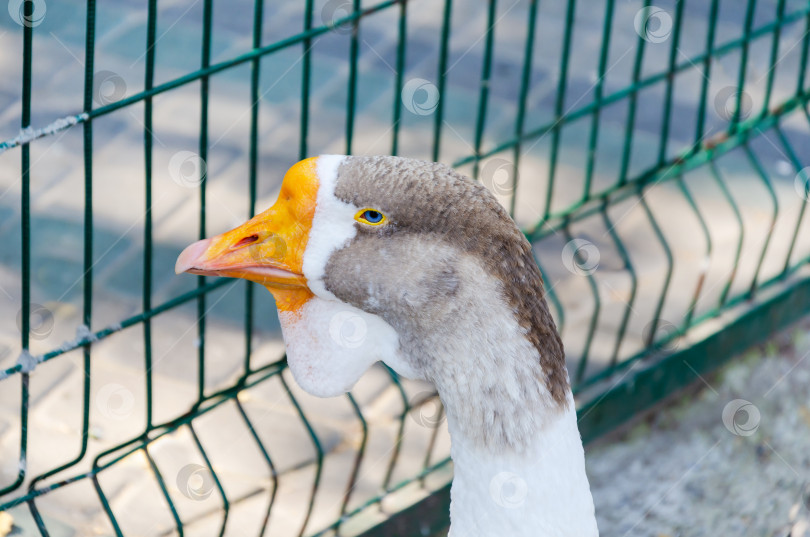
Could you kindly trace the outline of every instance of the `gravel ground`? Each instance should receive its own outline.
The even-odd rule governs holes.
[[[767,345],[752,350],[709,377],[698,379],[697,385],[623,434],[602,440],[589,448],[586,457],[601,535],[612,537],[647,536],[654,537],[697,536],[810,536],[810,358],[810,318],[773,338]]]

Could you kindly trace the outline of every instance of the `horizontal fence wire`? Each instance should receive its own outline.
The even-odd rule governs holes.
[[[144,90],[94,107],[97,6],[95,0],[86,1],[83,110],[35,129],[31,124],[35,26],[22,24],[21,134],[0,144],[0,152],[20,150],[20,360],[0,372],[0,390],[18,382],[20,392],[18,470],[11,482],[0,482],[0,512],[25,505],[41,535],[50,535],[42,497],[79,482],[90,482],[111,533],[125,535],[104,476],[132,457],[139,457],[172,521],[166,532],[183,535],[187,526],[215,517],[219,536],[226,533],[238,507],[253,497],[230,495],[203,435],[205,418],[230,407],[263,461],[261,535],[272,535],[272,521],[292,470],[280,471],[259,422],[242,401],[257,387],[277,382],[313,452],[298,535],[341,535],[352,520],[370,512],[385,512],[384,500],[414,486],[432,492],[428,480],[450,468],[447,456],[436,457],[439,428],[434,426],[420,468],[404,479],[395,476],[408,437],[406,418],[439,401],[433,393],[414,401],[402,379],[385,368],[399,405],[392,447],[379,469],[375,494],[363,496],[357,491],[372,436],[368,411],[355,393],[345,396],[357,434],[347,482],[330,524],[313,524],[332,449],[290,382],[285,357],[266,365],[255,365],[256,303],[260,300],[253,284],[197,277],[196,288],[155,304],[154,155],[155,99],[184,87],[199,85],[199,130],[197,154],[206,163],[212,143],[211,86],[216,77],[245,67],[250,104],[245,205],[250,216],[257,211],[262,144],[263,60],[288,50],[300,55],[298,142],[282,149],[290,162],[312,155],[317,89],[314,81],[319,40],[334,33],[347,36],[344,148],[349,155],[362,144],[364,30],[380,15],[390,14],[385,31],[397,37],[392,52],[393,87],[386,110],[391,154],[409,154],[405,89],[415,2],[391,0],[366,5],[357,0],[341,3],[345,14],[318,25],[314,0],[301,5],[301,32],[264,45],[265,1],[253,2],[249,52],[214,61],[216,1],[203,0],[198,69],[162,82],[157,81],[160,3],[150,0],[145,9]],[[687,56],[680,48],[687,39],[686,14],[696,3],[681,1],[667,3],[665,14],[672,26],[665,40],[657,43],[644,26],[633,33],[629,84],[610,83],[614,43],[629,32],[617,24],[620,6],[613,0],[604,3],[594,62],[595,83],[576,101],[571,96],[581,12],[592,8],[583,1],[556,2],[556,16],[565,22],[556,49],[537,51],[546,3],[532,0],[514,4],[490,0],[480,15],[480,39],[463,47],[477,47],[481,59],[470,111],[470,140],[465,154],[450,156],[452,67],[459,60],[454,25],[470,6],[443,0],[435,24],[435,107],[428,118],[429,157],[449,163],[488,185],[523,226],[547,285],[547,297],[567,346],[573,388],[588,412],[643,363],[650,367],[688,342],[684,339],[695,327],[745,308],[768,308],[767,290],[797,285],[810,258],[807,240],[808,160],[794,133],[810,131],[808,56],[810,48],[810,3],[748,0],[732,35],[718,33],[724,8],[720,0],[706,4],[703,51]],[[29,353],[32,315],[31,147],[77,124],[83,129],[82,328],[76,338],[37,356]],[[141,312],[110,324],[93,315],[96,215],[94,208],[94,121],[141,106],[143,110],[144,205]],[[127,441],[90,454],[94,346],[141,327],[145,400],[143,431]],[[80,441],[69,461],[31,476],[29,460],[31,381],[40,365],[68,355],[79,350],[82,367]],[[196,332],[196,400],[187,410],[163,421],[158,419],[153,331],[161,316],[189,304],[194,306],[193,328]],[[236,285],[244,286],[243,349],[236,351],[243,366],[235,381],[211,391],[207,344],[211,344],[209,313],[219,301],[210,295]],[[215,511],[190,515],[178,508],[173,478],[164,474],[156,449],[162,439],[183,434],[189,437],[219,503]],[[517,5],[525,12],[521,57],[513,95],[514,123],[492,135],[497,113],[498,38],[513,30],[500,20]],[[671,214],[661,212],[660,191],[683,207],[678,216],[696,228],[699,262],[687,289],[683,285],[681,247],[673,242]],[[771,144],[806,191],[789,212],[761,144]],[[726,245],[717,235],[717,220],[706,207],[707,188],[712,188],[732,225],[728,273],[719,278],[711,269]],[[538,100],[534,94],[539,54],[551,55],[557,63],[548,104],[551,117],[529,120]],[[712,120],[713,86],[720,62],[736,66],[736,79],[719,126]],[[691,139],[673,134],[683,111],[677,82],[689,74],[698,76]],[[762,194],[764,222],[752,229],[737,175],[741,165]],[[769,47],[760,109],[750,107],[752,46]],[[206,238],[210,184],[205,166],[197,168],[197,236]],[[619,303],[612,299],[607,277],[593,265],[592,255],[601,253],[624,278]],[[791,35],[790,50],[798,55],[793,88],[785,93],[780,48]],[[585,124],[576,166],[566,156],[569,132]],[[544,148],[544,182],[521,172],[537,159],[536,148]],[[489,163],[504,160],[507,182],[493,187]],[[624,221],[632,211],[633,225],[644,229],[648,237],[642,249]],[[604,173],[605,143],[615,144],[615,170]],[[640,253],[654,250],[659,267],[653,278]],[[656,136],[639,126],[653,114],[658,118]],[[521,217],[522,203],[530,195],[538,196],[528,217]],[[647,0],[637,6],[642,17],[661,9]],[[646,66],[652,51],[661,62],[658,72]],[[36,3],[24,2],[22,14],[30,21]],[[574,297],[591,301],[585,317]],[[644,92],[656,92],[658,106],[651,108]],[[567,177],[573,167],[581,170],[581,184]],[[639,163],[639,143],[653,156]],[[762,23],[757,13],[772,10],[773,18]],[[671,304],[677,297],[684,306],[675,314]],[[619,120],[611,115],[617,106],[624,114]],[[620,140],[610,128],[621,123]],[[443,421],[441,408],[431,419]]]

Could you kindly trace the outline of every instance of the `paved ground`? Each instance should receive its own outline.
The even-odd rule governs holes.
[[[765,346],[750,351],[711,377],[702,379],[675,402],[618,438],[613,438],[587,450],[587,465],[601,530],[605,536],[702,536],[727,535],[800,537],[810,535],[810,397],[806,388],[810,379],[810,322],[805,320],[772,340]]]
[[[143,107],[140,103],[94,121],[94,204],[93,331],[112,325],[141,311],[144,204]],[[59,347],[81,331],[83,175],[81,126],[32,143],[32,300],[43,306],[45,323],[31,342],[34,355]],[[409,3],[406,92],[394,95],[396,40],[394,11],[377,13],[362,25],[354,153],[383,154],[391,151],[391,102],[404,98],[400,153],[429,159],[433,121],[429,86],[435,79],[440,16],[433,2]],[[152,304],[159,304],[193,288],[195,279],[172,274],[176,254],[197,236],[198,186],[199,85],[190,84],[154,98],[153,206],[154,238]],[[739,232],[733,211],[705,169],[684,177],[711,233],[713,252],[709,260],[700,224],[675,184],[657,186],[645,197],[672,249],[676,266],[661,319],[676,325],[682,322],[698,279],[705,277],[697,314],[715,305],[731,270]],[[563,335],[573,366],[580,355],[594,305],[586,273],[593,273],[602,303],[588,374],[610,361],[615,333],[631,294],[630,279],[604,225],[595,217],[572,228],[573,235],[595,246],[599,264],[573,267],[567,237],[554,236],[537,244],[538,255],[564,311]],[[751,143],[773,183],[781,211],[772,231],[769,193],[743,152],[734,152],[717,162],[740,208],[745,232],[733,294],[750,285],[765,239],[772,237],[760,279],[780,271],[803,200],[794,187],[796,170],[771,131]],[[248,65],[225,71],[212,79],[209,130],[207,231],[213,234],[246,219],[250,96]],[[317,450],[278,378],[247,391],[243,404],[282,476],[271,526],[273,535],[297,535],[308,507]],[[135,327],[93,345],[90,453],[73,473],[87,469],[93,455],[141,433],[145,417],[143,329]],[[41,127],[81,111],[84,55],[84,12],[66,4],[48,1],[44,18],[35,29],[32,126]],[[234,403],[227,403],[194,424],[235,507],[228,526],[233,535],[246,535],[259,525],[272,485],[269,469]],[[29,469],[33,476],[72,458],[78,451],[84,373],[76,351],[38,367],[31,381]],[[265,57],[261,63],[259,209],[272,203],[283,172],[297,159],[300,109],[301,47]],[[455,2],[440,160],[449,163],[472,152],[486,13],[477,2]],[[143,90],[145,12],[138,1],[99,4],[94,106],[107,104]],[[197,398],[195,306],[190,304],[163,314],[152,325],[156,422],[184,413]],[[362,434],[348,400],[323,402],[307,396],[290,383],[327,455],[309,529],[318,529],[336,517]],[[0,369],[13,365],[20,351],[16,318],[20,305],[20,149],[0,153],[0,355]],[[340,32],[319,38],[314,48],[309,153],[344,152],[348,34]],[[642,206],[630,199],[609,212],[641,277],[620,356],[637,351],[651,322],[666,270],[665,258]],[[484,148],[513,135],[525,32],[526,2],[500,4]],[[350,508],[379,492],[396,436],[402,396],[380,368],[364,379],[355,394],[369,425],[368,447]],[[143,456],[124,459],[100,480],[126,535],[161,535],[174,524]],[[198,517],[188,531],[203,533],[220,514],[216,492],[201,498],[193,491],[210,486],[193,470],[202,462],[188,428],[155,443],[150,452],[166,479],[183,519]],[[207,330],[205,388],[210,391],[227,386],[242,372],[244,291],[239,283],[210,294]],[[650,504],[618,500],[609,480],[617,460],[644,459],[647,440],[630,440],[597,457],[591,466],[604,534],[690,534],[661,513],[631,529],[625,525]],[[202,3],[160,2],[155,81],[159,84],[198,68]],[[536,128],[553,118],[564,15],[562,2],[542,3],[525,129]],[[40,503],[53,535],[97,535],[111,532],[91,484],[84,481],[47,495]],[[577,9],[565,107],[574,109],[592,100],[603,17],[602,8]],[[21,28],[11,15],[0,18],[0,142],[19,135]],[[447,436],[430,402],[406,420],[404,443],[391,482],[413,476],[420,470],[435,428],[440,427],[432,462],[448,455]],[[545,136],[522,155],[516,218],[523,226],[535,224],[545,200],[550,140]],[[559,208],[582,194],[584,152],[590,132],[590,121],[579,121],[563,130],[553,208]],[[641,2],[617,2],[605,95],[629,84],[638,35],[633,24]],[[223,61],[250,49],[251,6],[241,1],[215,4],[212,62]],[[19,382],[14,377],[0,381],[0,488],[16,476],[19,436]],[[640,95],[631,174],[650,165],[658,151],[663,93],[660,87]],[[615,180],[624,137],[627,106],[615,105],[602,112],[594,189]],[[677,80],[669,145],[673,150],[692,144],[701,77],[694,72]],[[282,353],[272,300],[258,293],[252,365],[270,363]],[[723,90],[736,81],[738,55],[714,62],[706,124],[713,133],[723,125],[728,103]],[[295,34],[304,25],[297,4],[265,2],[264,43]],[[773,103],[793,91],[801,26],[785,30]],[[770,44],[761,39],[750,51],[748,95],[753,110],[763,102]],[[702,52],[706,15],[702,7],[690,6],[679,53],[680,61]],[[668,60],[667,40],[646,47],[644,74],[661,71]],[[740,36],[740,13],[723,8],[717,33],[719,43]],[[810,144],[807,121],[794,115],[782,123],[796,148]],[[494,164],[481,178],[508,203],[511,192]],[[662,492],[669,482],[650,465],[634,466],[630,475],[652,475],[661,491],[634,491],[637,496]],[[810,252],[810,233],[805,226],[792,255],[794,260]],[[315,25],[330,20],[338,2],[316,6]],[[749,437],[728,439],[706,457],[708,462],[729,445],[749,448]],[[421,402],[430,387],[406,383],[406,399]],[[760,1],[755,23],[766,24],[773,16],[773,3]],[[774,517],[750,528],[788,521],[777,508]],[[774,438],[773,445],[798,471],[801,461],[790,459]],[[14,512],[19,524],[30,524],[24,512]],[[800,408],[788,397],[781,408]],[[408,501],[423,492],[405,490]]]

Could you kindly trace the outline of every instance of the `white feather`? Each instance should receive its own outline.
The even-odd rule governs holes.
[[[297,311],[278,312],[287,348],[287,357],[290,369],[297,383],[307,392],[320,397],[334,397],[348,392],[371,365],[385,357],[398,356],[398,338],[393,328],[380,318],[341,302],[314,297]]]
[[[339,155],[324,155],[317,159],[317,171],[319,184],[315,211],[303,260],[303,272],[309,287],[315,295],[326,299],[337,300],[335,296],[325,288],[323,280],[328,259],[334,251],[343,247],[356,234],[354,216],[359,209],[336,198],[334,194],[337,180],[338,167],[346,157]]]
[[[448,419],[452,440],[451,450],[454,463],[454,477],[451,493],[451,529],[449,537],[598,537],[593,502],[584,466],[584,454],[577,426],[573,400],[569,394],[569,408],[538,432],[531,449],[523,454],[494,453],[481,449],[463,435],[454,433],[454,424]]]

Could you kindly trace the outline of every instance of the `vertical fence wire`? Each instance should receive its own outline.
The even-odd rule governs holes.
[[[251,219],[255,214],[256,206],[258,171],[259,145],[259,126],[260,98],[259,87],[261,75],[261,59],[257,57],[251,61],[250,96],[249,169],[248,203],[247,212]],[[245,281],[245,318],[244,323],[245,346],[244,371],[241,383],[247,377],[251,370],[251,368],[255,286],[253,282]],[[254,49],[260,48],[262,39],[263,13],[264,0],[254,0],[253,25],[252,45]]]
[[[150,311],[152,307],[152,195],[153,117],[153,101],[150,97],[144,100],[144,173],[145,197],[144,222],[143,290],[143,311]],[[144,78],[144,87],[146,91],[152,89],[154,81],[156,46],[157,0],[150,0],[148,4],[146,48]],[[147,319],[143,322],[145,384],[146,402],[146,431],[151,429],[153,420],[152,343],[151,320]]]
[[[691,149],[691,153],[697,153],[701,148],[701,143],[705,136],[706,122],[706,115],[709,105],[708,93],[716,30],[719,11],[719,0],[712,0],[709,10],[709,18],[707,22],[707,32],[704,59],[702,63],[702,77],[699,102],[697,108],[696,131],[694,142]]]
[[[437,80],[438,101],[434,115],[433,138],[433,148],[431,157],[433,161],[440,161],[440,155],[441,136],[446,88],[447,66],[451,23],[452,7],[452,0],[444,0],[444,5],[441,30]]]
[[[542,220],[547,221],[551,213],[561,137],[562,128],[565,123],[563,117],[567,83],[568,83],[568,71],[575,17],[576,0],[567,0],[564,34],[560,55],[559,76],[554,105],[554,123],[551,129],[551,135],[549,165],[545,205],[542,215]]]
[[[93,205],[92,201],[93,163],[93,141],[92,122],[86,122],[83,127],[84,210],[83,233],[83,311],[82,318],[83,326],[90,328],[92,320],[92,308],[93,286],[92,274],[93,262]],[[91,343],[82,346],[82,421],[79,453],[68,461],[32,479],[29,485],[29,491],[34,490],[39,482],[75,465],[83,459],[87,452],[89,435],[91,372]],[[83,110],[92,110],[94,74],[95,14],[95,0],[88,0],[86,19],[86,46],[85,53]],[[39,525],[40,518],[34,503],[30,502],[30,506]]]
[[[29,345],[31,304],[30,297],[31,251],[30,172],[30,146],[26,144],[21,147],[21,178],[22,182],[20,204],[21,236],[21,263],[22,303],[19,315],[19,325],[22,354],[28,353]],[[26,370],[20,373],[20,383],[21,387],[19,461],[16,479],[8,486],[0,489],[0,496],[19,488],[25,479],[27,468],[28,429],[29,409],[29,391],[30,375]],[[23,50],[21,112],[21,129],[30,127],[31,111],[31,94],[33,25],[23,24]],[[23,15],[28,21],[33,17],[34,5],[31,1],[22,5]]]
[[[748,63],[749,45],[751,40],[751,36],[756,8],[756,0],[748,0],[746,9],[744,27],[743,42],[741,47],[740,64],[736,87],[736,101],[732,120],[729,125],[729,134],[733,134],[738,128],[743,112],[745,92],[747,67]]]
[[[797,212],[784,265],[773,279],[762,275],[780,210],[776,187],[749,141],[772,127],[791,166],[801,174],[802,154],[794,148],[781,122],[787,113],[800,109],[810,123],[805,83],[810,36],[803,34],[795,96],[774,105],[779,51],[787,25],[802,21],[810,31],[810,8],[788,12],[786,0],[776,1],[774,22],[755,27],[757,0],[746,0],[741,38],[718,43],[719,0],[710,0],[704,52],[686,60],[679,58],[686,2],[674,3],[674,24],[663,73],[645,74],[643,67],[647,42],[640,34],[635,43],[630,85],[612,92],[607,85],[616,0],[606,2],[592,100],[566,108],[579,6],[572,0],[565,2],[552,123],[526,131],[526,120],[533,77],[539,0],[529,0],[525,8],[528,16],[512,138],[484,151],[484,141],[489,139],[488,112],[496,95],[490,88],[496,54],[495,37],[499,22],[496,0],[487,3],[472,153],[455,164],[471,164],[473,176],[479,176],[481,161],[501,151],[512,150],[510,212],[516,212],[519,167],[526,142],[551,134],[545,197],[537,226],[528,236],[534,242],[555,234],[568,241],[575,239],[574,224],[590,216],[598,216],[629,280],[629,295],[621,313],[605,370],[591,375],[591,353],[603,307],[599,278],[585,274],[594,305],[572,378],[579,387],[588,387],[642,358],[705,319],[718,315],[810,261],[809,256],[792,263],[807,205],[806,198]],[[279,490],[280,472],[237,395],[261,375],[278,378],[315,451],[313,479],[299,537],[322,529],[311,527],[325,460],[330,453],[283,376],[285,362],[257,367],[251,364],[255,316],[254,285],[245,282],[244,367],[235,385],[207,394],[205,352],[206,294],[226,284],[198,277],[196,289],[157,306],[153,301],[153,97],[199,79],[200,89],[199,160],[208,162],[210,79],[215,74],[243,63],[249,64],[250,105],[248,215],[256,211],[261,145],[261,58],[287,48],[301,46],[299,158],[309,156],[309,130],[314,48],[319,36],[335,28],[350,26],[344,133],[347,152],[355,145],[359,78],[363,68],[360,40],[365,17],[381,9],[397,8],[394,90],[391,121],[393,155],[402,151],[402,92],[408,61],[408,2],[389,0],[368,8],[353,0],[350,14],[323,27],[313,24],[314,1],[308,0],[303,8],[303,28],[300,34],[266,45],[262,43],[264,0],[254,0],[250,52],[219,63],[212,63],[213,0],[204,0],[199,70],[155,86],[158,0],[148,1],[144,91],[116,102],[93,109],[95,32],[95,1],[88,0],[84,81],[84,178],[83,325],[91,329],[93,292],[93,119],[144,101],[144,192],[145,196],[142,312],[124,321],[120,328],[104,329],[41,357],[44,362],[81,346],[83,370],[81,442],[78,455],[29,481],[27,491],[12,504],[26,503],[42,536],[50,534],[36,504],[39,495],[89,477],[116,537],[124,534],[98,475],[129,454],[141,453],[172,517],[176,532],[182,536],[187,524],[173,501],[171,480],[166,480],[149,448],[156,439],[186,426],[220,497],[222,517],[218,533],[224,535],[236,500],[230,500],[212,457],[197,432],[192,420],[225,401],[232,401],[267,467],[267,503],[259,535],[266,535]],[[96,455],[90,472],[44,485],[46,479],[76,465],[87,456],[90,421],[91,342],[142,323],[146,393],[146,429],[138,437]],[[152,317],[190,301],[197,301],[197,399],[189,413],[162,424],[154,424],[152,374]],[[677,259],[659,217],[644,196],[663,181],[671,181],[695,218],[705,241],[702,267],[689,291],[687,312],[675,333],[661,338],[662,318]],[[625,198],[639,205],[667,263],[641,351],[628,357],[623,353],[641,277],[610,209]],[[337,534],[352,515],[415,479],[425,485],[427,475],[435,469],[439,427],[432,429],[419,476],[394,483],[408,414],[426,402],[412,402],[396,374],[389,370],[390,380],[403,409],[396,428],[394,445],[381,474],[381,495],[351,510],[371,429],[362,405],[350,394],[347,398],[360,433],[337,519],[328,529]],[[733,269],[723,279],[718,303],[707,312],[697,312],[714,252],[712,230],[684,174],[698,165],[705,165],[737,227]],[[741,200],[735,199],[730,176],[715,161],[733,148],[741,148],[756,180],[766,192],[770,210],[768,231],[756,253],[756,267],[744,293],[736,293],[736,267],[741,263],[746,235]],[[738,91],[724,139],[708,141],[712,62],[731,52],[739,52]],[[582,194],[571,205],[554,204],[565,127],[580,118],[590,118],[583,162]],[[22,350],[28,353],[31,307],[31,159],[29,143],[21,146],[21,260],[22,304],[20,325]],[[452,0],[444,0],[440,12],[436,83],[439,97],[432,121],[432,158],[440,161],[446,102],[453,89],[448,77],[454,11]],[[661,124],[653,167],[635,174],[634,141],[641,90],[662,89]],[[595,183],[605,107],[620,102],[628,106],[615,184],[599,192]],[[693,144],[679,155],[671,154],[677,75],[691,69],[701,74]],[[762,108],[750,117],[743,100],[753,54],[749,51],[754,40],[767,36],[770,40],[769,63]],[[18,364],[10,373],[20,373],[21,395],[19,471],[13,483],[0,491],[1,496],[24,485],[27,474],[30,371]],[[22,128],[30,126],[33,52],[33,25],[23,25]],[[205,165],[200,166],[199,238],[206,237],[207,178]],[[565,328],[565,305],[552,284],[545,289],[562,332]],[[31,17],[34,3],[24,3],[25,16]],[[546,282],[549,274],[537,260]]]
[[[488,12],[486,21],[485,38],[485,45],[480,83],[478,109],[475,128],[474,141],[474,152],[475,158],[473,162],[472,177],[478,180],[479,174],[479,158],[485,130],[488,99],[489,93],[495,32],[495,20],[497,9],[497,4],[496,0],[489,0],[488,5]]]
[[[644,53],[646,41],[643,36],[639,33],[635,52],[629,98],[627,119],[624,130],[624,135],[623,148],[620,169],[618,176],[618,185],[622,186],[628,182],[628,178],[631,160],[635,126],[635,119],[637,108],[638,94]],[[651,0],[645,0],[643,9],[648,10],[651,4]]]
[[[202,292],[197,299],[198,347],[198,405],[205,399],[206,370],[205,357],[206,329],[206,295]],[[208,146],[209,76],[205,75],[200,78],[200,127],[198,153],[200,161],[204,163],[208,163]],[[201,69],[205,71],[210,65],[211,49],[213,0],[204,0],[203,7],[203,19],[201,53]],[[200,205],[199,216],[199,240],[206,238],[206,229],[207,165],[199,166],[200,177],[199,186]],[[198,276],[198,291],[206,286],[206,276]]]
[[[511,216],[515,216],[519,175],[520,158],[522,150],[522,144],[520,140],[523,136],[525,128],[525,117],[532,74],[534,45],[535,41],[538,0],[530,0],[528,11],[526,37],[526,43],[524,49],[524,57],[521,75],[520,91],[518,99],[518,105],[515,123],[514,136],[518,142],[513,146],[512,158],[513,162],[510,204],[509,210]]]
[[[658,167],[664,167],[667,161],[667,144],[669,137],[669,133],[672,116],[672,104],[675,81],[674,75],[666,79],[662,122],[661,126],[658,159]],[[668,67],[668,72],[674,73],[679,49],[681,31],[683,20],[683,12],[685,5],[685,1],[676,2],[676,9],[674,25],[674,29],[671,38],[671,45],[669,50]]]
[[[615,0],[608,0],[606,4],[599,58],[597,70],[597,79],[594,89],[594,101],[596,105],[592,111],[591,125],[586,156],[585,175],[583,187],[583,192],[580,203],[586,203],[591,196],[591,185],[595,169],[601,108],[600,104],[602,100],[611,40],[611,31],[615,7]]]
[[[640,204],[643,209],[647,219],[652,228],[657,239],[664,251],[667,262],[667,266],[666,273],[661,292],[657,301],[649,330],[646,339],[645,345],[652,348],[655,344],[659,325],[661,321],[661,315],[667,296],[672,277],[674,266],[674,257],[668,241],[646,199],[642,188],[639,188],[638,194]]]
[[[785,259],[785,263],[782,270],[782,275],[786,276],[790,273],[791,261],[796,244],[807,207],[810,200],[810,193],[807,189],[810,184],[810,170],[805,170],[796,152],[783,132],[781,127],[777,125],[775,130],[779,138],[780,142],[797,174],[806,174],[803,178],[805,183],[805,188],[804,199],[801,204],[794,229]],[[807,34],[805,35],[805,43],[807,43]]]
[[[312,38],[308,35],[312,28],[313,6],[313,0],[307,0],[304,9],[304,27],[303,29],[305,36],[302,42],[302,77],[300,101],[301,99],[299,151],[298,158],[303,160],[308,154],[308,146],[309,106],[311,70],[311,58]]]
[[[172,500],[166,481],[153,457],[149,451],[148,445],[144,445],[141,450],[148,463],[149,469],[159,488],[162,497],[170,511],[178,537],[184,537],[184,524]]]
[[[243,420],[248,428],[252,438],[260,450],[263,458],[269,469],[271,481],[269,488],[269,495],[268,506],[265,512],[259,535],[259,537],[263,537],[268,530],[270,517],[275,501],[278,490],[279,482],[279,476],[275,465],[267,449],[258,434],[252,421],[245,410],[238,397],[233,400]]]
[[[391,155],[399,155],[399,138],[401,126],[400,124],[402,115],[402,99],[401,95],[406,63],[407,23],[407,2],[399,2],[399,7],[397,31],[397,40],[396,61],[394,91],[392,107],[393,114],[392,121],[392,138]]]
[[[190,432],[195,446],[202,457],[207,474],[211,476],[218,494],[222,501],[222,507],[223,515],[219,533],[219,537],[224,537],[230,512],[230,503],[221,482],[205,448],[204,447],[193,425],[190,421],[187,425],[189,432]]]
[[[779,45],[781,37],[781,32],[786,6],[786,0],[779,0],[776,9],[776,26],[773,33],[771,47],[771,53],[768,64],[772,67],[768,71],[767,76],[767,80],[764,99],[762,108],[759,114],[760,119],[767,115],[770,105],[776,73],[776,68],[779,62]]]
[[[352,146],[354,138],[354,133],[357,85],[358,68],[359,46],[360,17],[356,16],[352,20],[349,55],[349,69],[346,114],[346,154],[352,154]],[[352,15],[359,15],[360,11],[360,0],[353,0]]]
[[[699,265],[699,270],[696,285],[685,316],[682,325],[679,330],[681,334],[686,331],[690,326],[704,285],[712,257],[713,245],[711,234],[706,220],[699,208],[683,177],[679,175],[676,181],[678,187],[681,194],[685,199],[691,210],[698,220],[704,240],[706,244],[706,250],[702,261]]]
[[[608,368],[614,368],[618,362],[620,350],[626,334],[638,288],[638,277],[635,269],[624,242],[616,229],[616,225],[610,217],[608,213],[607,199],[602,204],[601,212],[604,225],[622,261],[624,270],[627,272],[631,282],[631,287],[630,294],[626,303],[618,328],[612,353],[608,364]]]
[[[743,145],[743,149],[748,160],[756,172],[757,176],[760,180],[768,193],[768,198],[772,208],[770,219],[762,249],[757,262],[753,278],[748,291],[748,296],[752,298],[759,285],[760,273],[768,250],[779,213],[779,203],[776,192],[766,171],[758,158],[751,149],[747,141]]]

